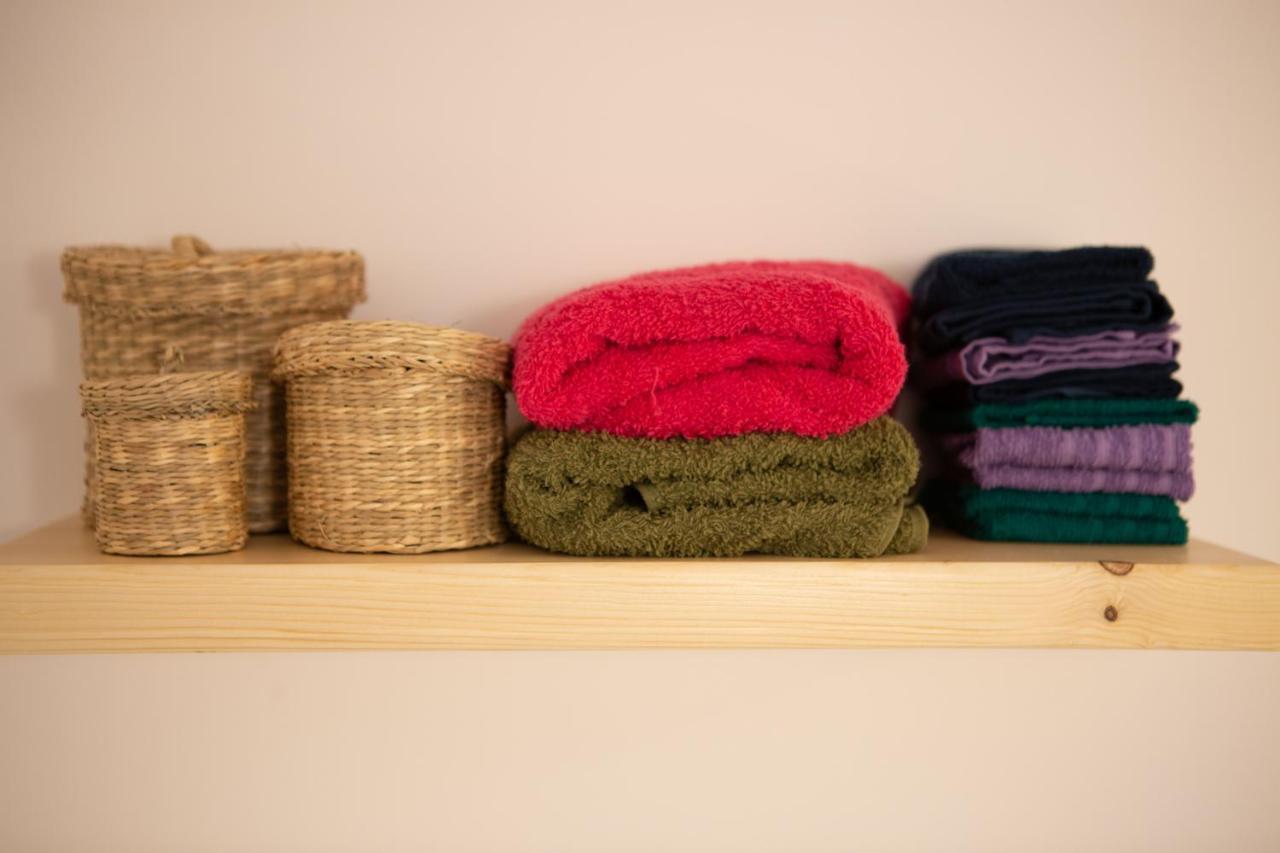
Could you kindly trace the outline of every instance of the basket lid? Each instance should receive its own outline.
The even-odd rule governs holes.
[[[174,236],[170,251],[111,245],[66,248],[61,256],[65,300],[102,311],[147,316],[218,314],[272,314],[293,310],[347,310],[366,299],[363,258],[354,251],[300,250],[253,250],[214,252],[205,241],[191,235]]]
[[[252,379],[248,374],[231,371],[198,372],[126,377],[118,379],[86,381],[80,387],[83,413],[90,417],[142,419],[192,418],[243,412],[252,408]]]
[[[282,334],[275,347],[275,375],[285,379],[296,376],[392,368],[433,371],[441,374],[492,382],[507,388],[511,349],[505,342],[476,332],[409,322],[389,321],[354,321],[345,320],[311,323],[295,327]]]

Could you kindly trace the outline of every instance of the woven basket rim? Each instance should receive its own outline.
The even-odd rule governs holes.
[[[253,408],[252,394],[253,380],[248,374],[234,371],[205,371],[133,376],[123,378],[85,381],[79,385],[83,412],[88,417],[117,417],[131,419],[190,417],[241,413]]]
[[[276,262],[361,260],[362,256],[356,250],[344,249],[296,248],[280,249],[243,249],[212,251],[206,254],[182,255],[165,249],[115,244],[90,244],[64,247],[63,255],[93,265],[116,268],[122,267],[143,269],[161,274],[197,268],[203,269],[238,268]]]
[[[485,334],[451,327],[404,321],[333,320],[304,324],[283,332],[276,345],[274,376],[283,379],[305,375],[350,374],[369,370],[392,369],[419,370],[494,383],[504,388],[508,386],[511,352],[510,344]]]
[[[174,251],[112,244],[67,247],[60,258],[64,281],[63,300],[96,309],[182,314],[262,312],[293,310],[297,305],[343,306],[349,308],[365,299],[363,256],[353,250],[297,249],[259,249],[214,251],[196,237],[174,237]]]

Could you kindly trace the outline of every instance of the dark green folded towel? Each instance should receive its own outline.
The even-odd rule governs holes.
[[[605,434],[535,430],[525,434],[509,451],[505,510],[514,529],[526,542],[569,554],[674,557],[735,556],[751,552],[814,557],[867,557],[918,550],[926,541],[928,522],[922,510],[905,499],[918,474],[918,452],[906,429],[885,416],[848,433],[825,439],[785,434],[751,434],[715,439],[638,439]]]
[[[938,483],[929,484],[922,497],[933,518],[975,538],[992,540],[1078,543],[1184,544],[1188,537],[1187,524],[1180,514],[1176,503],[1169,497],[1127,493],[1074,493],[1029,491],[1010,489],[981,489],[971,485]]]
[[[953,410],[929,409],[922,414],[922,424],[929,430],[939,432],[964,432],[982,428],[1000,428],[1034,426],[1051,426],[1064,428],[1121,426],[1125,425],[1195,423],[1199,412],[1194,403],[1186,400],[1121,398],[1117,399],[1075,399],[1045,400],[1023,403],[978,405],[970,408]]]

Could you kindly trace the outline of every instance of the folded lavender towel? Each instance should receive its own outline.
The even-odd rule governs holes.
[[[1193,494],[1190,430],[1187,424],[1108,427],[1100,429],[1063,429],[1052,427],[1028,427],[1001,429],[979,429],[974,432],[941,436],[942,445],[957,466],[980,487],[1069,492],[1120,492],[1162,495],[1184,501]]]
[[[927,359],[913,368],[913,379],[924,389],[960,381],[974,385],[989,384],[1010,379],[1025,379],[1068,370],[1123,368],[1137,365],[1174,362],[1179,347],[1173,336],[1179,329],[1175,323],[1155,331],[1142,332],[1129,329],[1114,329],[1081,336],[1035,336],[1022,343],[1014,343],[1002,338],[988,337],[972,341],[960,349]]]

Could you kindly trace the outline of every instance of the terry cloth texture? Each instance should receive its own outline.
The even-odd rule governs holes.
[[[1173,316],[1172,309],[1154,281],[1076,284],[1049,292],[1023,293],[1011,290],[1006,296],[955,306],[924,317],[919,327],[917,339],[924,353],[936,354],[980,338],[998,336],[1019,343],[1045,334],[1084,335],[1119,328],[1153,332],[1166,325]]]
[[[957,466],[965,470],[980,487],[1066,492],[1127,492],[1166,496],[1179,500],[1189,500],[1194,490],[1191,463],[1190,426],[1182,424],[1159,426],[1147,425],[1087,429],[1065,429],[1050,427],[987,429],[944,436],[942,445]]]
[[[635,437],[720,437],[756,431],[820,436],[841,434],[888,411],[903,385],[907,366],[899,330],[908,313],[910,300],[904,289],[877,271],[848,264],[817,262],[753,262],[723,264],[650,273],[586,288],[545,306],[526,321],[515,339],[513,388],[520,411],[537,426],[562,430],[595,430]]]
[[[1078,247],[1064,250],[1030,250],[971,249],[947,253],[934,258],[918,278],[913,290],[918,312],[926,314],[965,303],[1003,297],[1013,290],[1030,293],[1059,292],[1065,287],[1096,282],[1143,282],[1150,274],[1155,263],[1149,251],[1141,247]]]
[[[970,536],[988,540],[1078,543],[1185,544],[1188,537],[1187,523],[1179,513],[1177,505],[1171,498],[1137,494],[1040,492],[1009,489],[980,489],[970,485],[932,483],[922,496],[931,514]]]
[[[1069,370],[1026,379],[1011,379],[985,385],[953,384],[940,387],[926,393],[927,401],[946,407],[956,407],[986,403],[1008,403],[1055,399],[1092,398],[1175,398],[1182,392],[1182,384],[1170,375],[1180,367],[1176,361],[1157,364],[1145,364],[1122,368],[1094,370]]]
[[[1029,379],[1071,370],[1101,370],[1173,362],[1178,354],[1178,344],[1171,336],[1179,330],[1174,323],[1157,331],[1141,333],[1125,329],[1110,330],[1089,335],[1064,337],[1036,336],[1019,345],[1001,338],[982,338],[966,344],[962,349],[925,360],[912,367],[912,378],[923,390],[955,382],[983,385],[1013,379]]]
[[[830,439],[756,433],[717,439],[639,439],[606,434],[534,430],[517,440],[508,457],[506,511],[513,528],[528,542],[550,550],[579,555],[681,557],[735,556],[751,552],[832,558],[863,557],[912,552],[924,545],[928,523],[922,510],[905,499],[918,473],[919,455],[906,429],[886,416]]]
[[[1184,400],[1162,399],[1072,399],[1068,400],[1046,400],[1027,403],[996,405],[980,405],[972,408],[955,410],[929,409],[922,414],[922,426],[935,432],[962,432],[984,428],[1035,427],[1100,427],[1147,424],[1194,424],[1198,417],[1198,410],[1194,403]]]
[[[916,339],[924,353],[937,354],[984,337],[999,337],[1018,344],[1043,335],[1085,335],[1122,328],[1138,331],[1158,331],[1172,316],[1172,310],[1154,282],[1146,279],[1153,265],[1150,253],[1144,248],[1085,247],[1058,251],[966,250],[942,255],[931,261],[912,287],[920,322]]]

